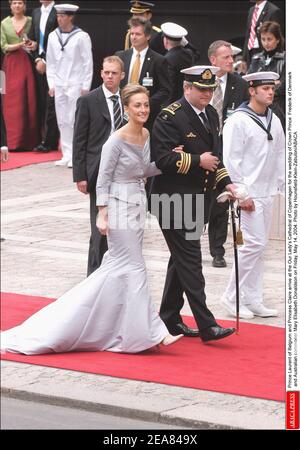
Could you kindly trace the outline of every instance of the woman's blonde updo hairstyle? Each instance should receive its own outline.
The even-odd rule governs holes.
[[[138,84],[128,84],[122,89],[121,94],[121,99],[124,106],[128,106],[129,104],[130,99],[133,95],[140,94],[146,94],[149,98],[149,92],[145,87]]]

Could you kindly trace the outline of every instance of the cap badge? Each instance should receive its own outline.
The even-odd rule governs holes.
[[[207,80],[211,80],[213,76],[211,71],[208,69],[204,71],[202,75],[202,79]]]

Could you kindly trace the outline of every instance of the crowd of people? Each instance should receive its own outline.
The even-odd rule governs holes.
[[[239,250],[241,302],[239,316],[245,319],[276,316],[278,311],[263,304],[263,253],[268,240],[274,196],[284,192],[284,175],[285,59],[280,10],[270,2],[258,0],[249,11],[243,58],[247,74],[234,73],[234,49],[230,42],[218,39],[207,48],[210,65],[200,63],[197,49],[186,38],[188,31],[177,23],[165,22],[158,30],[151,22],[153,3],[131,0],[131,11],[125,49],[104,58],[101,71],[102,85],[90,92],[93,72],[92,45],[88,34],[74,24],[78,6],[44,1],[32,19],[25,16],[26,1],[22,0],[10,0],[12,15],[1,22],[1,48],[6,53],[4,64],[7,76],[7,87],[2,109],[7,135],[7,145],[10,150],[33,149],[46,152],[56,146],[59,130],[62,159],[55,165],[73,167],[73,178],[79,191],[90,196],[91,233],[88,263],[88,277],[57,300],[31,317],[20,326],[1,333],[1,348],[8,351],[32,354],[78,350],[103,350],[135,353],[162,343],[166,345],[173,343],[183,336],[201,338],[203,342],[222,339],[233,334],[235,329],[220,327],[206,304],[205,281],[202,271],[201,235],[207,222],[213,267],[226,267],[224,244],[227,238],[228,218],[228,202],[217,202],[220,192],[227,192],[227,197],[238,201],[244,244]],[[154,309],[149,296],[142,244],[148,199],[150,212],[156,216],[170,252],[165,284],[159,315]],[[21,114],[36,114],[39,106],[39,96],[43,96],[42,128],[15,126],[12,117]],[[236,317],[234,268],[221,302],[230,315]],[[183,322],[181,313],[185,294],[198,328],[190,328]],[[30,105],[25,102],[29,95],[24,88],[34,90],[35,69],[40,81],[39,95],[30,97]],[[11,75],[16,65],[22,63],[27,82]],[[43,132],[43,140],[37,147],[39,132]],[[40,20],[40,29],[31,21]]]

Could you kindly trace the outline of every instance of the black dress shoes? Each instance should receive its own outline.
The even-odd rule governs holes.
[[[40,144],[35,148],[34,149],[35,152],[46,153],[47,153],[54,150],[56,150],[51,147],[52,146],[48,146],[43,143]]]
[[[222,268],[227,266],[226,262],[223,256],[220,256],[218,255],[213,258],[212,265],[213,267]]]
[[[214,340],[219,340],[231,335],[235,332],[235,328],[224,328],[218,325],[207,328],[200,332],[200,336],[203,342],[206,342]]]
[[[169,332],[173,335],[177,335],[182,334],[187,337],[198,337],[199,335],[199,330],[197,329],[190,328],[182,322],[175,325],[175,326],[169,329]]]

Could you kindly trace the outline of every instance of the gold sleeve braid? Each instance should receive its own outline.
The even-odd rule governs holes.
[[[176,166],[178,167],[177,173],[186,175],[188,172],[191,166],[191,154],[183,152],[180,154],[181,159],[176,162]]]
[[[221,168],[223,169],[219,169],[217,170],[216,179],[216,184],[218,183],[223,179],[227,177],[229,177],[229,175],[226,169],[227,168]]]

